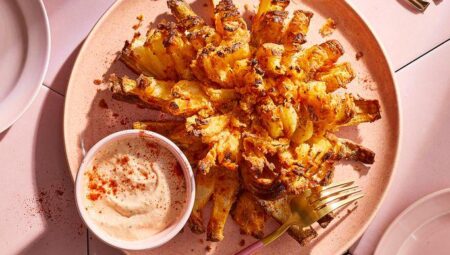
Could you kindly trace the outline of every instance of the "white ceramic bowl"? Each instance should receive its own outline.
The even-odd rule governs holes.
[[[87,226],[96,236],[106,243],[117,248],[131,251],[146,250],[158,247],[166,243],[179,233],[188,220],[193,207],[195,195],[195,181],[192,169],[186,157],[183,153],[172,141],[161,135],[150,131],[134,130],[126,130],[114,133],[102,139],[91,148],[84,158],[78,171],[75,186],[75,190],[76,202],[79,213]],[[132,137],[140,138],[143,136],[150,141],[154,142],[170,151],[178,161],[183,171],[186,183],[187,198],[185,208],[179,220],[164,230],[144,240],[130,241],[118,239],[111,236],[104,231],[94,222],[83,208],[84,208],[83,202],[85,198],[83,196],[83,178],[86,171],[99,150],[119,140]]]

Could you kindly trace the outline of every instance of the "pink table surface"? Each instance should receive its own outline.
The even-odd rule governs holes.
[[[87,250],[86,229],[79,218],[75,205],[73,191],[73,181],[67,169],[62,131],[62,119],[64,98],[45,87],[42,87],[36,99],[28,111],[8,130],[0,134],[0,167],[2,175],[0,179],[0,211],[2,215],[0,219],[0,254],[84,254]]]
[[[65,90],[69,74],[81,43],[100,16],[115,1],[111,0],[44,0],[50,20],[52,40],[52,51],[49,69],[38,98],[18,122],[6,132],[0,133],[0,159],[3,176],[0,180],[2,188],[0,210],[4,215],[0,220],[0,248],[3,254],[120,254],[120,252],[101,243],[91,235],[87,236],[74,207],[72,182],[69,175],[65,158],[62,134],[62,115]],[[438,1],[439,4],[432,3],[425,14],[412,13],[404,7],[403,0],[349,0],[356,10],[364,16],[384,46],[395,70],[402,69],[395,74],[399,88],[403,118],[403,137],[398,168],[390,191],[377,216],[359,242],[352,249],[354,254],[371,254],[387,226],[407,206],[426,194],[450,186],[450,171],[446,170],[450,163],[450,158],[446,157],[450,148],[450,135],[447,131],[450,126],[450,103],[446,100],[450,94],[450,71],[448,63],[450,52],[450,1]]]

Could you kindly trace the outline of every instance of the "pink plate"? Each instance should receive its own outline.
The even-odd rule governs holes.
[[[0,87],[0,133],[10,126],[22,115],[32,102],[37,94],[42,82],[47,69],[50,51],[50,43],[49,26],[46,13],[42,1],[35,0],[31,1],[25,0],[0,0],[0,76],[2,80]]]
[[[450,248],[450,242],[448,241],[450,234],[450,189],[445,189],[426,196],[413,204],[398,216],[386,231],[376,249],[375,255],[388,255],[392,254],[407,255],[413,255],[428,254],[431,252],[436,255],[443,254],[449,254]]]
[[[341,211],[336,219],[325,229],[318,229],[319,237],[306,247],[302,247],[287,235],[262,251],[261,254],[337,254],[342,253],[361,236],[378,209],[388,188],[395,162],[399,141],[399,130],[400,122],[397,96],[391,69],[379,43],[363,20],[345,1],[339,0],[296,1],[292,0],[288,10],[305,9],[315,12],[309,33],[307,46],[329,39],[339,39],[347,53],[339,60],[351,62],[359,77],[349,85],[350,91],[365,98],[376,98],[380,100],[382,119],[370,124],[363,124],[358,127],[342,130],[341,135],[362,144],[376,152],[376,163],[370,167],[354,164],[341,164],[337,166],[334,180],[355,179],[365,192],[365,197],[355,205]],[[133,75],[123,64],[114,61],[126,40],[131,38],[135,31],[131,28],[137,23],[136,16],[144,14],[144,24],[170,18],[165,1],[136,0],[132,1],[121,0],[115,3],[96,25],[85,42],[73,69],[66,96],[64,122],[64,134],[66,151],[71,173],[75,176],[83,156],[83,152],[107,135],[130,127],[133,121],[147,119],[157,119],[161,114],[156,111],[141,109],[136,106],[113,100],[106,84],[94,85],[93,80],[102,79],[113,73]],[[205,236],[194,235],[187,228],[168,244],[145,254],[195,254],[204,253],[207,245],[210,254],[232,254],[242,248],[239,244],[243,239],[247,245],[255,240],[251,237],[242,236],[233,220],[229,219],[225,229],[225,237],[223,241],[209,244],[203,243]],[[317,31],[329,16],[338,22],[338,30],[328,38],[322,38]],[[208,0],[197,0],[191,4],[193,9],[207,20],[210,20],[211,8]],[[249,17],[256,7],[250,0],[242,1],[235,0],[245,18]],[[266,229],[267,233],[277,225],[271,220]],[[356,60],[355,56],[360,50],[364,55],[360,60]],[[144,25],[140,31],[144,33],[148,26]],[[243,6],[248,3],[247,11]]]

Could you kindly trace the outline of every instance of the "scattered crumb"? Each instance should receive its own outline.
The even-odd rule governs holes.
[[[358,60],[362,58],[364,56],[363,52],[359,51],[358,51],[355,56],[356,60]]]
[[[104,99],[101,99],[99,102],[99,107],[104,109],[108,109],[109,108],[108,105]]]
[[[100,85],[102,82],[102,80],[98,79],[96,79],[92,82],[96,85]]]
[[[242,239],[241,240],[239,243],[240,246],[245,246],[245,241],[246,240]]]
[[[125,118],[121,120],[120,123],[122,125],[127,125],[129,122],[130,121],[126,118]]]
[[[211,246],[209,245],[208,244],[205,248],[206,251],[209,252],[212,250]]]
[[[204,2],[203,7],[208,7],[208,5],[209,4],[205,3]]]
[[[351,213],[357,209],[357,206],[355,206],[355,207],[347,209],[347,215]]]
[[[323,26],[320,28],[319,33],[324,37],[328,36],[332,34],[336,28],[337,24],[333,19],[329,18],[328,18]]]
[[[138,21],[139,22],[131,27],[135,30],[137,30],[141,27],[143,19],[143,15],[141,14],[140,16],[139,14],[136,18]]]
[[[372,81],[368,75],[363,75],[365,76],[359,76],[358,78],[358,82],[362,85],[364,89],[371,91],[375,91],[377,88],[376,84],[373,80]]]

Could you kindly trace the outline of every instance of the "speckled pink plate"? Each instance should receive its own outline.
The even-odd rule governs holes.
[[[325,229],[318,229],[319,235],[309,246],[302,247],[287,235],[262,251],[261,254],[341,254],[359,238],[374,216],[382,201],[389,184],[395,163],[399,141],[399,130],[400,122],[397,96],[391,69],[381,47],[368,27],[359,15],[344,1],[331,0],[299,1],[291,0],[290,11],[301,8],[315,12],[308,38],[308,45],[321,42],[327,39],[339,39],[347,53],[339,60],[351,62],[358,76],[349,87],[351,92],[367,98],[376,98],[380,100],[382,111],[382,119],[372,124],[363,124],[356,128],[350,128],[342,131],[341,135],[364,145],[376,151],[376,163],[369,167],[347,163],[338,165],[335,174],[335,180],[356,179],[366,195],[350,213],[348,209],[342,210],[337,219]],[[105,77],[114,72],[121,74],[132,74],[120,63],[112,63],[123,46],[125,40],[130,39],[135,31],[131,27],[137,23],[136,16],[144,14],[144,24],[170,18],[165,1],[136,0],[132,1],[121,0],[114,4],[94,28],[85,42],[74,67],[68,87],[65,106],[64,127],[65,146],[71,173],[75,176],[84,152],[105,136],[116,131],[129,128],[133,121],[138,120],[160,118],[160,113],[156,111],[141,109],[136,106],[112,100],[105,84],[95,86],[93,81]],[[242,248],[239,244],[242,239],[248,244],[254,241],[252,237],[242,236],[234,222],[230,218],[225,229],[225,238],[222,242],[209,244],[202,241],[206,237],[193,234],[187,229],[166,245],[145,254],[232,254]],[[319,28],[329,16],[338,22],[338,30],[328,38],[321,38],[318,32]],[[204,6],[209,0],[197,0],[191,4],[197,12],[208,20],[212,9],[208,6]],[[250,0],[236,2],[246,17],[252,14],[255,7]],[[272,220],[265,229],[267,233],[277,226]],[[360,50],[364,55],[358,62],[355,56]],[[244,10],[244,3],[249,3],[250,10]],[[147,30],[147,24],[140,29]],[[206,251],[207,244],[211,249]]]

